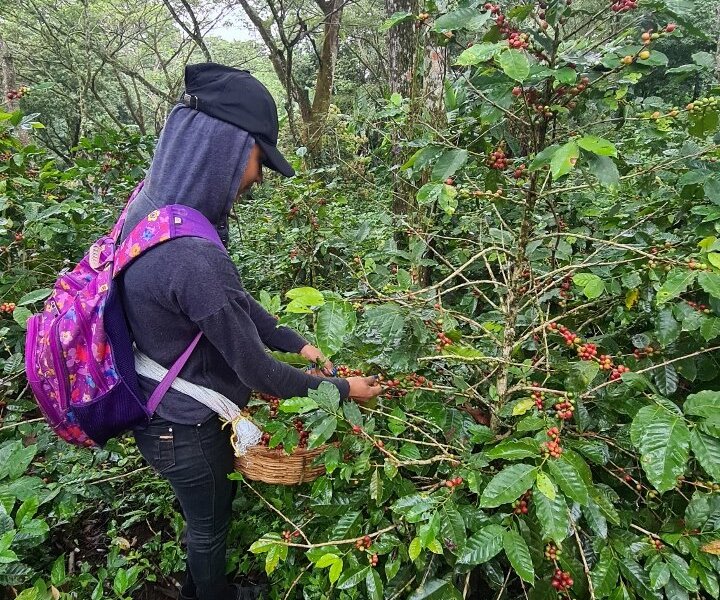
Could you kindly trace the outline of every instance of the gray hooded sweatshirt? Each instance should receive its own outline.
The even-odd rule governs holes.
[[[308,342],[291,329],[277,326],[277,320],[262,308],[243,287],[237,269],[225,252],[210,242],[199,238],[177,238],[159,245],[137,258],[121,275],[120,290],[130,330],[138,349],[168,369],[188,346],[199,330],[204,334],[180,374],[183,379],[220,392],[241,407],[245,406],[252,389],[283,398],[305,395],[325,380],[335,384],[344,398],[348,397],[349,385],[345,379],[315,377],[275,359],[266,350],[297,352]],[[172,111],[160,137],[144,188],[130,207],[121,237],[125,238],[136,224],[154,210],[169,204],[182,204],[200,211],[218,230],[223,240],[227,242],[227,220],[254,142],[248,132],[187,107],[177,106]],[[157,414],[170,421],[181,424],[201,424],[215,413],[190,397],[170,388],[158,407]],[[140,376],[140,388],[148,398],[158,383]]]

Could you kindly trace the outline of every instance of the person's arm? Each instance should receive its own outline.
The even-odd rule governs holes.
[[[200,328],[203,333],[221,354],[243,384],[251,389],[281,397],[306,396],[309,389],[316,389],[322,381],[329,381],[335,385],[344,399],[350,394],[350,384],[347,380],[339,378],[326,379],[308,374],[276,359],[266,352],[266,348],[250,313],[252,309],[248,299],[249,295],[243,288],[234,265],[225,252],[206,240],[188,239],[175,244],[175,261],[167,267],[171,270],[170,284],[167,290],[168,300]],[[203,273],[202,284],[198,282],[197,273]]]
[[[284,352],[299,353],[308,343],[301,335],[289,327],[283,326],[278,326],[276,318],[265,310],[260,303],[255,300],[247,291],[244,295],[248,305],[248,313],[255,326],[262,341],[270,350],[278,350]]]
[[[281,397],[306,396],[309,389],[315,389],[324,381],[330,381],[338,388],[342,397],[363,400],[376,396],[383,390],[372,377],[334,378],[315,377],[275,359],[266,350],[257,328],[250,315],[251,307],[234,265],[225,252],[205,240],[178,241],[175,247],[175,260],[167,267],[170,271],[170,284],[167,289],[168,301],[197,325],[208,339],[218,350],[243,383],[251,389]],[[203,274],[202,285],[198,284],[197,272]]]
[[[334,367],[331,361],[325,358],[320,350],[311,344],[298,333],[289,327],[277,325],[277,319],[263,308],[247,291],[246,296],[249,306],[249,314],[257,328],[262,341],[269,349],[300,354],[309,361],[316,364],[323,374],[327,376],[334,374]]]
[[[329,381],[337,387],[342,398],[348,398],[350,394],[350,384],[346,379],[315,377],[276,359],[267,353],[243,298],[240,297],[230,300],[220,309],[196,322],[209,341],[216,347],[244,384],[251,389],[283,398],[298,396],[306,396],[309,389],[316,389],[322,381]]]

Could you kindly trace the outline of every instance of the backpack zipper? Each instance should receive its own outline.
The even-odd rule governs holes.
[[[88,354],[88,362],[90,371],[98,391],[98,396],[100,391],[101,375],[97,368],[96,360],[95,360],[92,349],[92,332],[91,328],[80,312],[77,313],[81,326],[82,330],[85,336]]]
[[[69,408],[69,373],[63,359],[63,352],[59,337],[60,333],[59,331],[60,319],[57,319],[53,325],[53,329],[55,345],[51,350],[55,371],[58,376],[58,380],[61,384],[58,389],[58,400],[60,401],[63,412]]]

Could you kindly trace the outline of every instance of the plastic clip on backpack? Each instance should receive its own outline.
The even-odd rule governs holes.
[[[100,238],[73,270],[60,276],[42,311],[29,319],[27,325],[25,360],[27,378],[40,407],[51,427],[64,440],[80,446],[104,445],[109,439],[148,421],[202,336],[199,332],[187,349],[169,370],[146,403],[138,384],[131,338],[115,279],[133,260],[149,249],[170,239],[187,236],[205,238],[225,250],[216,230],[202,214],[192,208],[178,204],[170,205],[154,211],[138,223],[126,239],[118,244],[128,208],[143,187],[142,181],[134,191],[110,235]]]

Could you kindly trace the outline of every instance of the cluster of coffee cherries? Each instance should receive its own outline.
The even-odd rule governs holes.
[[[383,384],[387,389],[388,392],[401,397],[407,395],[407,389],[403,389],[401,386],[401,381],[398,379],[389,379],[383,382]]]
[[[555,562],[562,553],[561,549],[556,545],[551,542],[546,545],[544,554],[547,559],[551,561]]]
[[[298,445],[299,448],[306,448],[310,432],[305,429],[303,421],[300,419],[295,419],[293,423],[294,427],[297,432],[299,436],[299,440]]]
[[[623,365],[614,365],[612,358],[608,355],[602,355],[596,359],[596,348],[595,344],[583,343],[583,339],[563,325],[552,322],[547,325],[548,330],[554,332],[558,332],[563,338],[568,347],[576,346],[580,355],[583,360],[597,360],[601,369],[606,371],[610,371],[610,380],[613,381],[620,379],[623,373],[630,372],[630,368]],[[572,418],[572,413],[567,417],[560,416],[560,410],[557,415],[561,418]]]
[[[25,95],[29,92],[29,88],[26,86],[22,86],[15,90],[9,90],[6,94],[7,100],[12,101],[21,99]]]
[[[538,390],[534,390],[531,394],[531,398],[533,399],[538,410],[543,410],[544,406],[544,393]],[[534,386],[537,384],[533,384]]]
[[[553,117],[555,113],[554,109],[550,105],[534,104],[533,109],[539,116],[544,117],[549,119]]]
[[[610,375],[610,380],[615,381],[621,378],[623,373],[630,372],[631,369],[623,365],[619,365],[613,369]]]
[[[614,12],[626,12],[637,9],[638,5],[637,0],[612,0],[611,5],[611,10]]]
[[[463,482],[463,478],[458,476],[457,477],[450,479],[446,480],[444,484],[445,486],[446,487],[452,491],[455,487],[461,486]]]
[[[7,162],[11,160],[13,155],[13,153],[9,151],[5,151],[5,152],[0,153],[0,162]]]
[[[518,515],[527,514],[529,510],[528,506],[533,492],[529,490],[513,503],[513,512]]]
[[[710,96],[701,98],[690,103],[685,108],[690,112],[696,112],[703,113],[709,110],[716,109],[718,105],[719,98],[715,96]]]
[[[560,286],[561,288],[559,294],[562,299],[567,300],[572,297],[571,289],[572,281],[572,276],[565,276]]]
[[[532,274],[531,270],[529,268],[525,268],[520,275],[520,279],[525,283],[518,290],[519,295],[523,295],[527,293],[531,284]],[[524,168],[525,164],[520,166]]]
[[[437,334],[436,339],[436,345],[435,347],[438,352],[442,352],[445,347],[452,345],[452,340],[442,331]]]
[[[665,547],[665,546],[662,541],[658,538],[654,536],[648,536],[650,544],[653,546],[656,551],[662,551]]]
[[[599,357],[599,365],[601,370],[609,371],[613,369],[614,365],[612,357],[604,354]]]
[[[704,270],[708,269],[708,264],[704,263],[697,262],[694,258],[690,257],[686,258],[687,265],[690,270]]]
[[[559,97],[568,95],[573,97],[578,95],[585,91],[589,84],[591,80],[586,76],[582,76],[579,82],[574,85],[570,86],[560,86],[555,90],[555,94]]]
[[[297,215],[299,211],[299,207],[295,204],[292,204],[289,209],[287,217],[288,221],[294,219]]]
[[[520,179],[524,177],[526,168],[527,168],[525,164],[521,164],[517,167],[516,168],[513,173],[513,177],[516,179]]]
[[[296,259],[299,253],[299,249],[297,247],[293,247],[289,253],[290,260],[291,259]]]
[[[552,579],[551,584],[554,589],[558,591],[564,591],[570,588],[574,583],[570,573],[566,571],[562,571],[561,569],[556,569]]]
[[[375,553],[371,555],[370,555],[368,560],[371,567],[376,567],[378,563],[379,559],[377,554]]]
[[[511,31],[508,36],[508,43],[510,48],[519,49],[525,49],[529,47],[529,35],[518,31]]]
[[[269,444],[271,438],[271,434],[267,432],[263,432],[262,437],[261,435],[260,445],[267,447]]]
[[[560,445],[560,433],[558,427],[552,427],[547,431],[547,435],[552,439],[542,445],[545,453],[550,456],[554,458],[559,458],[563,451],[562,447]]]
[[[518,97],[522,97],[526,101],[528,105],[532,105],[537,104],[540,98],[540,92],[536,88],[530,87],[525,89],[519,86],[515,86],[512,90],[512,95]]]
[[[350,367],[346,365],[338,365],[337,368],[337,376],[340,377],[345,378],[358,376],[362,376],[365,374],[359,369],[350,368]]]
[[[633,353],[636,359],[641,359],[647,356],[652,356],[658,351],[650,345],[643,348],[636,348]]]
[[[686,302],[690,307],[695,309],[696,311],[701,312],[705,314],[710,314],[711,312],[710,308],[706,305],[705,304],[697,303],[693,301],[686,301]]]
[[[363,552],[370,548],[372,544],[372,539],[367,535],[355,541],[355,546],[358,551]]]
[[[552,322],[547,325],[547,330],[554,332],[559,332],[564,339],[567,346],[571,347],[577,344],[581,344],[582,340],[577,334],[573,332],[564,325]]]
[[[642,44],[646,46],[650,45],[652,41],[659,39],[664,33],[672,33],[676,28],[676,23],[668,23],[662,32],[655,32],[651,29],[646,31],[642,33],[641,38]],[[648,52],[646,56],[641,52],[638,57],[644,60],[650,57]]]
[[[300,537],[300,532],[297,530],[290,532],[289,530],[285,530],[282,532],[282,536],[285,542],[291,542],[293,538],[297,538]]]
[[[280,401],[280,398],[269,394],[261,393],[260,398],[268,403],[270,408],[270,418],[276,418]]]
[[[484,8],[489,11],[495,16],[495,22],[501,34],[508,42],[510,48],[519,49],[527,49],[530,45],[530,37],[527,33],[522,33],[516,28],[510,25],[505,15],[502,13],[499,5],[490,3],[485,3]]]
[[[568,394],[565,400],[555,403],[553,407],[555,409],[555,413],[558,418],[562,420],[568,420],[572,419],[575,410],[574,401]]]
[[[594,359],[597,354],[597,348],[596,344],[589,343],[579,344],[576,349],[578,355],[581,360],[589,361]]]
[[[501,147],[491,153],[487,161],[488,166],[493,169],[499,170],[503,170],[507,168],[508,164],[508,160],[504,151]]]
[[[386,397],[404,397],[410,390],[422,387],[432,387],[432,382],[422,375],[411,373],[406,375],[393,378],[386,378],[382,374],[378,376],[378,380],[386,389]]]
[[[12,313],[15,309],[16,307],[15,303],[9,302],[5,302],[0,305],[0,312],[8,313],[8,314]]]

